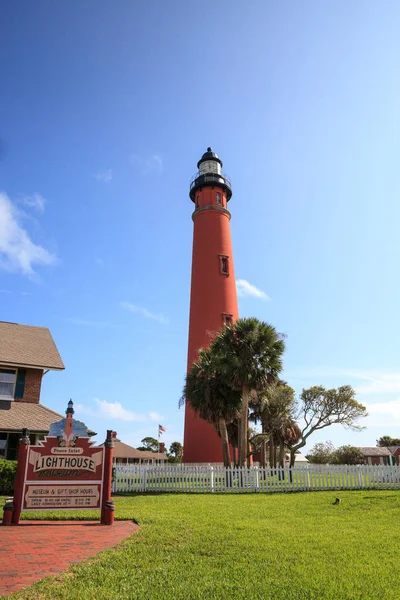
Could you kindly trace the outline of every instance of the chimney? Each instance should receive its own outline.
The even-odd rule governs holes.
[[[165,443],[161,442],[160,441],[159,448],[159,452],[161,453],[165,453]]]

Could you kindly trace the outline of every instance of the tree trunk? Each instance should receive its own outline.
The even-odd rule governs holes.
[[[238,439],[238,444],[237,449],[238,447],[237,456],[237,462],[236,466],[238,467],[240,466],[241,448],[241,439],[240,435],[241,427],[241,420],[239,417],[238,422],[238,434],[237,441]]]
[[[222,444],[223,453],[224,467],[231,467],[230,453],[229,444],[228,432],[227,431],[226,422],[224,418],[219,418],[219,428]]]
[[[290,468],[293,468],[295,463],[295,457],[296,451],[305,446],[306,444],[306,440],[303,439],[300,443],[297,443],[294,447],[290,448],[290,456],[291,454],[290,461]]]
[[[273,467],[274,451],[274,441],[273,436],[271,433],[269,440],[269,466],[272,470]]]
[[[276,469],[277,467],[277,441],[274,436],[273,458],[273,468]]]
[[[285,450],[285,445],[283,440],[281,438],[280,442],[279,455],[279,466],[280,468],[284,468]]]
[[[296,451],[295,449],[291,449],[290,452],[290,468],[293,468],[295,463],[295,455]]]
[[[247,462],[248,448],[248,408],[249,402],[250,390],[248,386],[243,386],[242,391],[242,406],[240,422],[239,441],[240,439],[239,466],[242,467],[246,467]]]
[[[266,441],[267,440],[263,439],[261,449],[261,464],[262,468],[265,468],[266,464]],[[262,425],[262,433],[265,434],[265,428],[263,422]]]

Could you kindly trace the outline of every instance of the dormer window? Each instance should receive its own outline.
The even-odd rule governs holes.
[[[225,275],[229,275],[229,257],[225,256],[220,256],[221,266],[221,274]]]
[[[216,201],[218,205],[221,205],[222,201],[221,200],[221,195],[218,191],[216,194]]]
[[[14,400],[14,394],[16,379],[16,370],[8,369],[0,369],[0,400]]]

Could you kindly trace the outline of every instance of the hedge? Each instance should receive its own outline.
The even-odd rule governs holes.
[[[1,458],[0,459],[0,495],[12,495],[14,490],[14,486],[17,466],[17,461],[11,461]]]

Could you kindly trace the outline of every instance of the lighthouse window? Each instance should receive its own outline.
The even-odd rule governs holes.
[[[224,325],[229,326],[231,326],[233,323],[233,315],[231,314],[223,313],[223,321]]]
[[[221,204],[221,195],[218,191],[216,194],[216,198],[217,204]]]
[[[225,256],[222,256],[220,257],[221,261],[221,273],[227,275],[229,274],[229,258]]]

